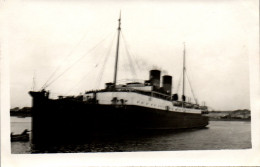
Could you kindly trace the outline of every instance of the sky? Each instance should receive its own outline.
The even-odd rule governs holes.
[[[179,0],[145,1],[109,1],[99,0],[97,1],[24,1],[8,6],[5,14],[8,19],[4,20],[6,47],[9,59],[10,83],[10,95],[11,107],[18,107],[31,106],[31,98],[27,92],[33,89],[40,90],[45,83],[50,83],[46,89],[50,91],[52,97],[59,95],[77,95],[87,90],[103,88],[105,83],[113,81],[113,75],[116,46],[116,39],[119,14],[121,10],[122,25],[122,34],[120,40],[118,83],[135,79],[136,81],[147,80],[151,69],[161,69],[163,75],[173,75],[173,92],[182,92],[179,87],[182,70],[182,58],[185,41],[187,75],[194,93],[200,104],[204,101],[211,109],[220,110],[250,109],[249,68],[249,56],[258,55],[256,41],[258,35],[258,7],[255,0],[241,1],[232,0],[228,1],[223,0],[217,1],[209,0],[183,1]],[[188,84],[186,90],[187,97],[192,97],[192,93]]]

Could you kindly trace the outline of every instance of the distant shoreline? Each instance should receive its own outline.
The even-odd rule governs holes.
[[[242,109],[244,110],[225,111],[212,111],[207,114],[207,115],[209,118],[209,120],[214,121],[251,121],[251,111],[246,109]]]
[[[27,114],[21,113],[17,113],[19,114],[10,114],[10,116],[15,117],[24,117],[22,118],[27,117],[32,117],[31,114],[25,113]]]
[[[211,111],[204,115],[210,118],[208,119],[211,121],[251,121],[251,114],[250,110],[245,109],[243,110],[225,111]],[[21,108],[15,107],[16,108],[10,109],[10,116],[19,117],[23,117],[21,118],[28,117],[32,117],[31,110],[33,108],[29,107],[25,107]]]
[[[210,118],[209,116],[209,121],[240,121],[247,122],[251,122],[251,119],[233,119],[235,118],[231,119],[215,118]]]
[[[10,109],[10,116],[25,117],[31,117],[31,107],[26,107],[20,108],[16,107],[12,109]]]
[[[251,119],[230,119],[216,118],[210,118],[209,116],[209,121],[239,121],[243,122],[241,121],[246,122],[251,122]],[[24,118],[31,117],[31,115],[28,115],[18,114],[16,115],[9,115],[12,117]]]

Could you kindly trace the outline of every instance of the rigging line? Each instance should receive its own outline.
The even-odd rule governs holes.
[[[87,71],[89,72],[87,73],[82,77],[84,78],[81,78],[81,80],[75,84],[75,86],[70,89],[66,94],[69,94],[74,88],[78,87],[81,82],[85,80],[90,73],[94,71],[93,70],[89,70],[91,71]],[[93,68],[96,68],[98,65],[97,66],[95,62],[93,65]]]
[[[86,79],[86,77],[93,71],[88,71],[88,73],[84,75],[84,76],[80,81],[76,83],[74,87],[73,87],[68,91],[65,93],[67,95],[75,88],[85,79]]]
[[[99,66],[100,65],[99,61],[100,63],[103,59],[104,58],[106,57],[106,54],[98,54],[96,61],[97,59],[97,63],[95,63],[95,67]],[[115,36],[116,32],[115,32],[112,39],[113,40]],[[110,46],[110,45],[109,44],[109,46]],[[102,56],[99,56],[100,55]]]
[[[132,53],[132,54],[134,58],[135,63],[139,71],[141,71],[141,66],[140,68],[139,62],[138,62],[136,57],[139,57],[137,56],[136,55]]]
[[[192,86],[189,79],[187,72],[185,73],[187,78],[187,79],[190,86],[191,90],[195,103],[197,103],[196,100],[196,98],[194,92],[192,88]]]
[[[130,61],[129,65],[133,76],[133,80],[134,78],[138,78],[137,77],[134,66],[133,67],[133,62],[131,58],[130,54],[128,50],[124,40],[123,40],[126,52],[129,63]]]
[[[122,37],[124,44],[128,59],[130,63],[130,65],[129,63],[131,71],[134,76],[134,78],[138,78],[137,77],[134,66],[133,67],[133,62],[127,47],[125,39],[123,35],[123,33],[121,33],[122,35]]]
[[[82,79],[78,82],[76,83],[74,87],[73,87],[67,92],[65,93],[68,94],[73,90],[73,89],[78,87],[82,81],[84,81],[90,73],[91,72],[93,72],[93,70],[89,70],[91,71],[88,71],[88,73],[84,75]],[[100,65],[98,63],[94,63],[94,66],[93,67],[95,68]],[[114,33],[114,36],[112,41],[114,41],[115,35],[117,33]]]
[[[104,42],[105,39],[110,35],[111,35],[111,33],[109,34],[102,40],[98,43],[96,44],[98,45],[96,45],[90,49],[85,53],[77,60],[69,67],[61,74],[60,75],[60,76],[59,76],[50,83],[47,85],[46,83],[45,87],[41,88],[44,89],[50,85],[67,71],[75,64],[85,56],[86,56],[86,54],[91,52],[96,48],[103,42]]]
[[[134,60],[137,67],[140,72],[141,70],[141,69],[137,60],[136,59],[137,56],[134,55],[132,51],[132,53],[128,55],[131,55],[129,56],[133,55],[133,60]],[[121,30],[122,33],[122,37],[125,43],[127,49],[128,47],[129,49],[128,45],[129,46],[128,42],[126,40],[123,35],[123,33]],[[130,52],[129,51],[129,53],[130,53]]]
[[[93,51],[102,43],[103,43],[106,38],[112,34],[110,34],[107,36],[98,43],[96,44],[98,45],[96,45],[89,50],[78,59],[70,66],[62,73],[51,82],[47,85],[46,83],[45,87],[42,89],[44,89],[49,86],[64,74],[70,69],[73,68],[71,67],[77,63],[89,53]]]
[[[95,67],[97,67],[102,63],[98,63],[100,62],[105,59],[102,59],[106,57],[106,54],[97,54],[99,55],[103,55],[97,58],[97,63],[95,63]],[[115,37],[116,33],[115,31],[113,38],[112,37],[112,41],[113,41]],[[110,44],[109,47],[110,49]]]
[[[86,32],[77,44],[66,57],[63,61],[63,62],[69,58],[76,49],[81,43],[85,37],[89,32],[90,31]],[[60,64],[51,75],[47,80],[43,86],[42,85],[42,90],[44,88],[47,83],[51,80],[60,68],[62,64],[61,62]],[[104,26],[107,27],[111,27],[109,26]],[[109,23],[105,24],[108,25],[108,24]],[[91,29],[90,33],[92,31]],[[110,23],[109,24],[110,26]]]
[[[180,87],[181,83],[181,79],[183,71],[182,70],[180,77],[179,76],[179,81],[177,87],[176,93],[178,94]]]
[[[81,43],[85,37],[88,33],[87,31],[80,40],[73,48],[66,57],[64,60],[63,58],[63,60],[55,70],[50,76],[42,87],[43,88],[44,88],[46,84],[50,81],[61,67],[64,62],[70,57],[71,57],[71,56]]]
[[[141,68],[138,62],[136,57],[139,57],[137,56],[132,52],[131,52],[130,56],[133,55],[133,60],[134,60],[137,67],[140,72],[141,70]],[[129,46],[129,45],[127,41],[125,40],[127,46]],[[131,47],[127,47],[129,48]]]
[[[102,78],[104,73],[104,70],[106,66],[108,58],[111,52],[115,37],[116,37],[116,32],[113,37],[112,41],[109,47],[109,49],[104,60],[103,65],[98,76],[98,81],[97,79],[98,83],[97,85],[98,87],[99,88],[101,81]]]

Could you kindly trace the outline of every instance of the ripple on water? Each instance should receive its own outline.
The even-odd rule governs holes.
[[[74,152],[119,152],[126,151],[130,152],[135,151],[163,151],[186,150],[205,150],[228,149],[242,149],[251,148],[251,122],[233,121],[211,121],[208,128],[192,130],[166,132],[160,133],[147,134],[133,135],[128,135],[106,138],[105,139],[93,140],[89,143],[77,145],[62,145],[49,148],[40,151],[35,149],[33,152],[45,153],[53,153],[57,152],[61,153]],[[30,142],[11,142],[11,153],[31,153],[30,146]],[[11,123],[11,130],[17,131],[21,131],[25,129],[30,129],[30,122],[22,122],[20,123],[16,121]]]

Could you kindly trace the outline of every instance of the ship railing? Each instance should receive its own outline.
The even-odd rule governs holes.
[[[157,97],[162,98],[166,100],[171,100],[171,96],[169,95],[164,94],[159,92],[154,91],[150,92],[152,93],[152,97]]]
[[[185,108],[198,109],[202,110],[202,106],[200,106],[197,104],[195,104],[187,102],[177,101],[173,101],[173,105],[176,106],[177,106],[181,107],[183,103],[183,107]]]
[[[153,97],[169,101],[173,101],[171,100],[171,96],[169,95],[168,95],[158,92],[154,91],[150,91],[138,90],[133,88],[129,88],[124,87],[120,88],[106,89],[92,90],[84,92],[87,94],[88,93],[108,92],[133,92],[144,95]]]

